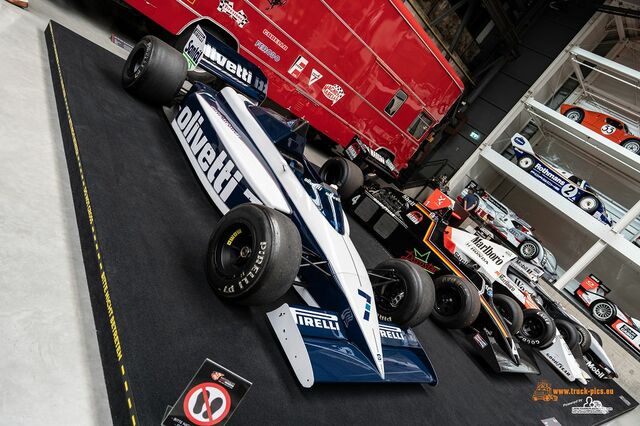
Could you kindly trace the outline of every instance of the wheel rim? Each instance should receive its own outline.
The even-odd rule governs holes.
[[[216,267],[223,276],[230,277],[234,277],[238,276],[244,271],[244,267],[253,259],[255,250],[255,240],[250,228],[244,224],[237,224],[239,225],[229,227],[227,233],[226,231],[218,241],[214,254],[214,258]]]
[[[533,339],[537,338],[541,336],[544,329],[544,323],[540,318],[536,317],[531,317],[533,318],[528,318],[524,320],[520,333],[522,335],[528,338]]]
[[[611,305],[607,303],[597,303],[593,309],[593,316],[600,321],[605,321],[609,319],[613,316],[613,309]]]
[[[141,68],[144,60],[145,54],[145,49],[143,48],[139,48],[134,54],[134,55],[131,59],[131,64],[129,68],[129,72],[132,76],[136,75]]]
[[[435,309],[440,315],[447,316],[451,316],[459,312],[462,306],[462,298],[460,294],[456,289],[452,288],[445,288],[437,293],[436,300]]]
[[[529,242],[526,242],[521,245],[521,249],[520,251],[523,257],[530,259],[536,256],[538,251],[538,250],[537,246],[533,243]]]
[[[640,153],[640,143],[635,141],[629,141],[631,142],[626,142],[624,146],[626,149],[634,153]]]
[[[580,208],[586,211],[589,211],[593,209],[597,206],[597,201],[591,197],[584,197],[579,201]]]
[[[519,164],[521,168],[526,169],[532,166],[533,165],[533,161],[531,158],[527,157],[524,157],[519,160]]]
[[[407,291],[407,287],[404,280],[394,275],[393,282],[381,286],[376,289],[375,296],[376,306],[381,313],[389,314],[399,309],[403,304]]]
[[[565,116],[568,118],[573,121],[578,122],[581,120],[581,114],[577,111],[571,111]]]

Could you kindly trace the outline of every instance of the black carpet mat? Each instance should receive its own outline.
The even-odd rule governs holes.
[[[604,405],[614,408],[608,415],[572,415],[569,403],[581,404],[584,396],[561,396],[558,402],[535,402],[531,399],[538,380],[547,379],[553,388],[578,388],[563,381],[539,358],[542,376],[500,375],[490,372],[468,347],[459,334],[445,331],[428,321],[415,329],[435,367],[441,383],[435,388],[416,385],[317,385],[311,389],[300,388],[270,329],[264,312],[273,307],[245,309],[220,302],[208,287],[204,272],[204,255],[208,238],[220,217],[196,179],[162,112],[138,102],[120,88],[122,60],[54,22],[45,31],[89,288],[114,424],[158,425],[166,406],[174,402],[204,358],[208,357],[254,382],[230,424],[540,424],[540,420],[554,417],[562,424],[591,424],[608,420],[638,404],[615,383],[593,382],[593,386],[614,389],[615,395],[598,397]],[[358,226],[352,223],[352,237],[367,265],[374,265],[389,255]],[[297,303],[293,291],[284,298]]]

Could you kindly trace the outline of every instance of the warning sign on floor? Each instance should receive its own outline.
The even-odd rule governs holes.
[[[203,364],[185,389],[180,397],[164,418],[162,425],[167,426],[202,426],[223,425],[231,416],[250,387],[252,383],[207,358]]]

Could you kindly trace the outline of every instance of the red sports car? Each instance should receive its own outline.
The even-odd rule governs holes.
[[[618,120],[606,114],[594,111],[586,110],[578,106],[567,104],[562,104],[559,111],[568,118],[604,136],[615,143],[637,154],[640,154],[640,138],[629,133],[627,125]]]

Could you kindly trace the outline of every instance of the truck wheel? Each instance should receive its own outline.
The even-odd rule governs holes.
[[[272,302],[285,294],[294,281],[300,265],[302,249],[301,239],[297,228],[287,216],[275,210],[256,204],[243,204],[229,211],[218,223],[210,238],[206,262],[206,269],[209,283],[219,298],[247,305],[260,305]]]
[[[477,288],[471,283],[465,279],[454,275],[447,275],[436,278],[434,282],[436,299],[434,309],[431,315],[432,319],[443,327],[448,328],[457,329],[466,327],[472,324],[478,317],[480,310],[480,297]]]
[[[524,318],[522,327],[517,336],[523,342],[529,345],[539,348],[544,348],[553,342],[556,334],[556,327],[552,319],[544,311],[537,309],[527,309],[523,311]]]
[[[534,241],[530,240],[524,240],[517,249],[521,257],[526,260],[530,260],[534,259],[538,256],[539,252],[539,246]]]
[[[534,168],[535,164],[535,159],[531,155],[525,154],[518,159],[517,163],[519,167],[528,172],[532,170]]]
[[[591,334],[588,329],[577,323],[572,323],[578,333],[578,337],[579,343],[580,348],[583,353],[589,349],[591,345],[592,338]]]
[[[570,349],[573,350],[579,346],[581,341],[580,336],[577,329],[574,324],[568,321],[560,319],[556,319],[555,322],[558,331],[563,338]]]
[[[584,112],[582,109],[578,108],[572,108],[566,111],[565,111],[564,115],[571,120],[577,122],[577,123],[581,123],[584,118]]]
[[[350,197],[364,184],[364,177],[361,169],[348,159],[340,157],[335,157],[326,161],[321,168],[319,172],[321,179],[328,184],[337,186],[339,195],[345,199]]]
[[[639,154],[640,154],[640,140],[636,139],[629,139],[622,142],[621,146],[629,150],[634,153]]]
[[[511,297],[501,294],[494,294],[493,300],[497,310],[508,326],[510,332],[514,335],[520,330],[523,324],[523,312],[519,304]]]
[[[187,77],[187,66],[186,61],[180,52],[154,36],[145,36],[134,46],[125,63],[122,74],[122,84],[125,89],[140,99],[151,104],[160,105],[169,105],[177,95]]]
[[[392,322],[404,327],[412,327],[422,322],[432,313],[435,297],[435,291],[433,282],[428,272],[416,265],[406,260],[393,258],[384,261],[378,265],[372,273],[371,279],[374,291],[377,310],[381,320]]]
[[[581,197],[578,202],[578,206],[588,214],[592,214],[597,211],[600,204],[597,198],[588,194]]]
[[[607,301],[598,301],[593,303],[590,308],[592,316],[597,320],[602,323],[608,323],[615,315],[616,310],[615,306],[611,303]]]

